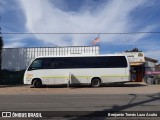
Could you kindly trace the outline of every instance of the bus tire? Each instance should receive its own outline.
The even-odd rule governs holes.
[[[42,86],[42,81],[39,79],[35,79],[33,83],[33,86],[36,88],[41,88]]]
[[[91,86],[94,87],[100,87],[101,83],[101,82],[100,78],[93,78],[91,82]]]

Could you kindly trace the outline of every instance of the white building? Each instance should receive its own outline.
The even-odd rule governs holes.
[[[5,69],[10,70],[17,71],[26,69],[27,67],[35,57],[42,56],[48,56],[53,55],[57,56],[61,55],[78,54],[95,54],[93,55],[99,54],[99,46],[67,46],[65,47],[40,47],[34,48],[36,47],[30,48],[3,48],[2,53],[2,64],[1,69]]]

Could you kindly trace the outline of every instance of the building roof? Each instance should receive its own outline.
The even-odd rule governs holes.
[[[157,65],[156,66],[156,67],[160,67],[160,64],[159,64]]]
[[[156,63],[159,61],[157,60],[152,58],[146,57],[145,58],[146,61],[150,61]]]

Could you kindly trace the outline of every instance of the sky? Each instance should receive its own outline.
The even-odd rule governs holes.
[[[31,47],[45,47],[68,46],[92,46],[92,42],[99,34],[100,38],[100,42],[96,44],[100,46],[100,53],[102,54],[122,52],[136,48],[144,52],[145,56],[150,57],[156,59],[160,61],[160,33],[154,34],[108,34],[110,33],[121,33],[144,32],[160,32],[160,0],[0,0],[0,23],[1,31],[4,41],[4,48]],[[60,34],[5,34],[7,33],[62,33]],[[61,34],[63,33],[73,33],[71,34]],[[101,34],[106,32],[107,34]]]

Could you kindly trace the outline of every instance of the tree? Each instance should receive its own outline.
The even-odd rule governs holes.
[[[143,52],[141,51],[137,48],[133,48],[132,50],[128,50],[125,52]]]
[[[0,36],[0,79],[1,79],[1,67],[2,57],[2,53],[3,41],[2,36]],[[0,84],[1,84],[1,80],[0,80]]]
[[[2,74],[1,70],[2,60],[2,52],[3,44],[3,40],[1,32],[1,26],[0,28],[0,86],[1,84],[1,75],[2,77],[1,72]],[[1,21],[1,17],[0,15],[0,19]]]
[[[0,69],[1,67],[1,57],[2,59],[1,55],[2,57],[2,53],[3,41],[2,36],[0,36]]]

